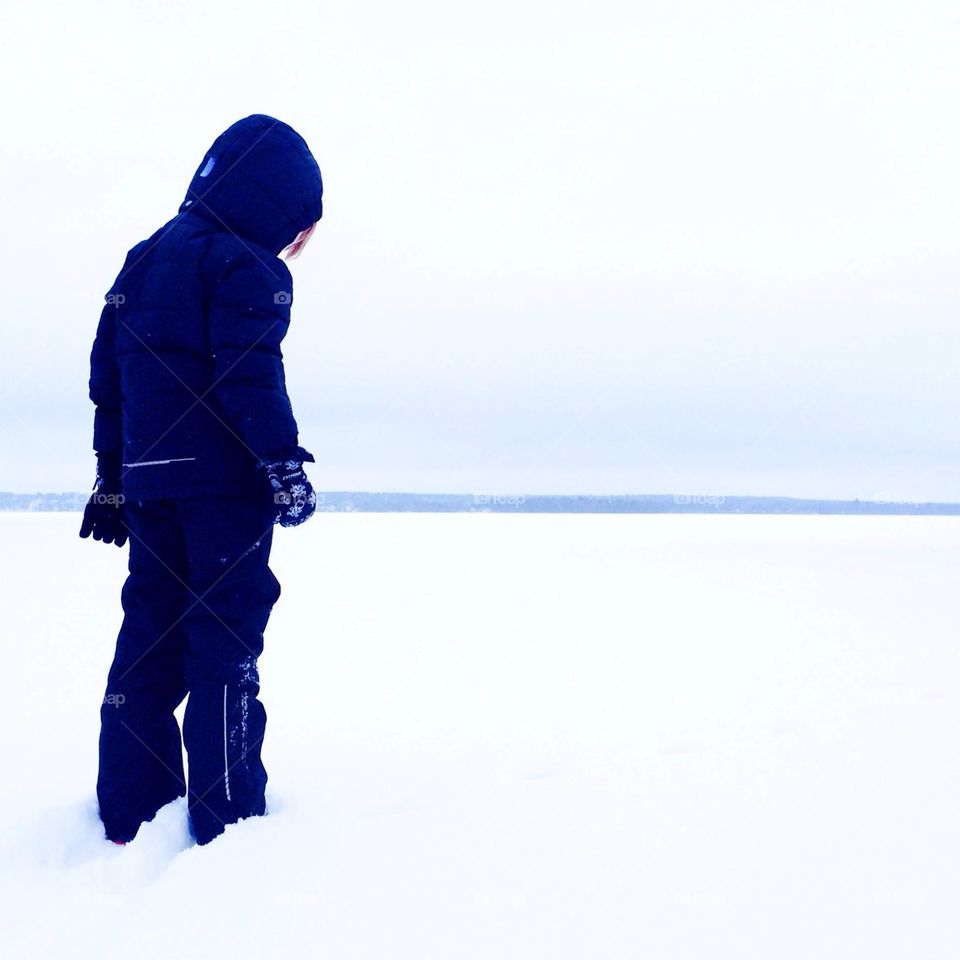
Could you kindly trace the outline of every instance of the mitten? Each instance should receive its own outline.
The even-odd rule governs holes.
[[[126,543],[128,536],[120,478],[121,468],[120,455],[116,453],[101,453],[97,452],[97,475],[95,485],[86,505],[79,534],[80,538],[87,538],[92,534],[94,540],[113,543],[120,548]]]
[[[316,507],[316,495],[310,482],[303,469],[303,461],[308,459],[312,463],[314,457],[300,447],[287,452],[291,456],[279,459],[269,458],[259,464],[265,471],[273,493],[273,502],[277,512],[274,521],[285,527],[297,526],[314,514]]]

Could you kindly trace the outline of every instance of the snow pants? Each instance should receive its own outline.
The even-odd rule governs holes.
[[[273,505],[252,497],[195,497],[172,500],[128,501],[125,506],[130,542],[129,573],[120,594],[124,615],[102,705],[97,794],[106,836],[112,840],[127,841],[168,802],[187,794],[191,830],[198,844],[207,843],[238,819],[265,813],[266,773],[259,754],[267,716],[260,700],[257,660],[263,648],[263,631],[281,588],[268,566],[273,530]],[[187,753],[188,780],[184,774],[180,730],[174,712],[186,696],[182,741]]]

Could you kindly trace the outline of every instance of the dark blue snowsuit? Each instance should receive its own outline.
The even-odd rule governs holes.
[[[96,792],[107,837],[126,842],[166,803],[187,793],[191,826],[198,843],[208,842],[239,818],[264,813],[265,771],[259,755],[266,714],[260,701],[257,659],[263,649],[263,631],[281,588],[268,566],[276,507],[261,463],[282,459],[313,460],[298,444],[298,430],[286,390],[280,346],[289,324],[293,280],[278,253],[323,213],[320,169],[303,139],[291,127],[266,115],[253,115],[233,125],[214,142],[198,168],[176,217],[131,250],[107,296],[91,356],[90,396],[96,406],[93,445],[97,453],[119,455],[125,518],[130,540],[129,573],[122,590],[123,620],[101,710],[100,765]],[[189,767],[189,785],[185,780],[179,727],[172,712],[188,695],[183,732]]]

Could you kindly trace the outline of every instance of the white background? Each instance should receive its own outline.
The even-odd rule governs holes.
[[[319,158],[326,184],[325,217],[295,272],[294,322],[286,347],[289,382],[305,445],[317,452],[320,489],[743,494],[956,500],[957,304],[960,141],[955,116],[960,84],[960,18],[952,2],[871,0],[506,2],[166,2],[4,3],[0,79],[6,94],[0,146],[5,182],[0,442],[6,448],[0,490],[87,490],[92,474],[90,405],[85,397],[88,355],[101,303],[127,249],[173,216],[208,145],[229,123],[252,112],[269,112],[299,128]]]
[[[269,816],[240,822],[207,847],[189,846],[183,804],[170,804],[123,849],[105,842],[94,799],[99,709],[119,619],[125,551],[77,539],[74,514],[0,514],[1,541],[21,559],[3,580],[21,602],[7,611],[1,649],[7,682],[0,707],[6,775],[0,802],[0,915],[6,956],[73,960],[108,954],[146,958],[331,957],[355,960],[772,960],[954,960],[960,947],[957,901],[960,857],[956,611],[960,520],[951,517],[451,515],[326,513],[293,530],[278,530],[271,561],[284,590],[269,623],[259,669],[268,721],[263,746]]]

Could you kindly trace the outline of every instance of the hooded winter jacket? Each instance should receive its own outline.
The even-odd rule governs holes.
[[[95,405],[93,449],[122,454],[122,491],[128,499],[152,499],[217,494],[251,494],[262,486],[258,462],[288,458],[314,460],[298,443],[298,429],[287,393],[280,346],[288,328],[293,294],[291,274],[277,254],[322,215],[322,182],[319,167],[302,137],[286,124],[266,115],[252,115],[232,125],[214,141],[198,168],[176,216],[128,253],[122,269],[107,294],[91,356],[90,397]]]

